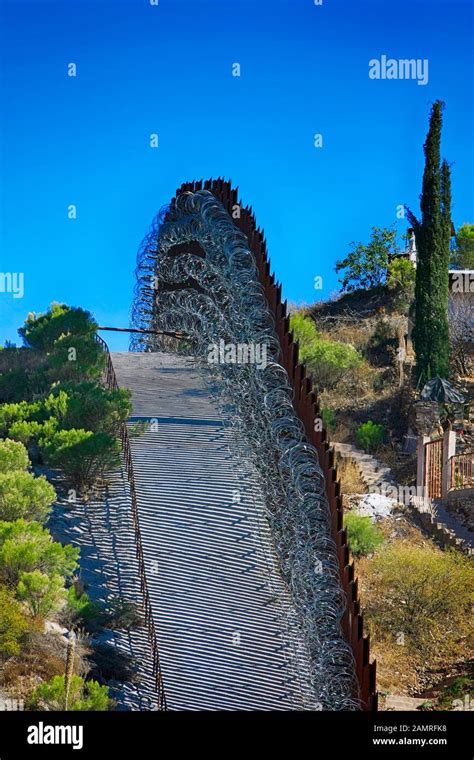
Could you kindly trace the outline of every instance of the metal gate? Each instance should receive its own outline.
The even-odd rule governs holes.
[[[441,498],[442,494],[442,480],[443,458],[443,438],[425,443],[424,470],[424,494],[429,498]]]

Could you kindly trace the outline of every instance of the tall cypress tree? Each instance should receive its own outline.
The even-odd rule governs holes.
[[[425,164],[420,202],[421,221],[407,207],[407,216],[414,231],[417,248],[417,265],[415,291],[415,322],[413,332],[413,340],[416,357],[416,377],[424,383],[434,376],[449,377],[449,337],[448,314],[449,270],[451,226],[451,189],[450,168],[445,159],[440,164],[440,145],[443,103],[437,100],[432,106],[428,133],[424,144]]]

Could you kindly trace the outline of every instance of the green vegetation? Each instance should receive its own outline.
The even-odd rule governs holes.
[[[416,270],[412,262],[404,257],[393,258],[389,265],[387,279],[387,287],[396,293],[395,305],[405,311],[413,300],[416,275]]]
[[[60,709],[65,706],[64,683],[64,662],[42,631],[46,618],[66,619],[70,626],[94,623],[95,629],[118,620],[120,611],[114,607],[107,612],[92,602],[84,591],[76,593],[76,582],[70,584],[78,565],[79,549],[55,541],[44,525],[56,496],[55,489],[43,474],[36,478],[29,467],[47,464],[56,469],[76,488],[85,491],[119,462],[118,430],[130,413],[130,394],[124,390],[109,391],[100,384],[105,356],[96,339],[96,325],[88,311],[54,303],[44,315],[30,315],[20,332],[26,347],[5,349],[0,377],[0,656],[4,662],[4,672],[12,680],[32,671],[44,680],[26,702],[32,709]],[[107,688],[94,681],[86,681],[73,674],[68,710],[101,710],[110,708]],[[132,610],[121,610],[124,623],[133,619]],[[112,679],[114,665],[124,668],[117,655],[108,670]],[[107,668],[107,655],[102,656],[102,667]],[[79,667],[89,669],[84,659]]]
[[[383,425],[375,423],[370,420],[359,426],[356,432],[357,444],[367,452],[371,452],[377,449],[384,439],[384,429]]]
[[[451,266],[457,269],[467,269],[474,270],[474,224],[469,223],[465,223],[457,230],[455,241],[455,245],[451,255]]]
[[[429,131],[424,145],[425,165],[420,203],[421,209],[421,222],[407,207],[407,214],[415,234],[418,256],[415,290],[415,323],[413,331],[413,339],[416,357],[416,381],[421,377],[423,383],[436,376],[449,377],[449,337],[448,314],[449,271],[451,227],[451,188],[450,169],[446,160],[440,161],[440,147],[443,103],[436,100],[431,109]]]
[[[68,700],[66,704],[65,676],[54,676],[50,681],[40,684],[31,694],[27,705],[28,709],[37,710],[99,711],[106,711],[111,707],[107,686],[102,686],[95,680],[86,681],[78,675],[72,675]]]
[[[13,522],[4,521],[0,523],[0,580],[10,586],[17,585],[21,572],[31,572],[38,570],[49,575],[58,574],[65,578],[71,576],[76,568],[80,550],[68,544],[63,545],[58,542],[53,541],[49,530],[38,523],[30,522],[23,519],[19,519]]]
[[[9,590],[0,586],[0,660],[6,657],[18,655],[20,651],[22,641],[30,626],[21,605],[15,598],[13,593]]]
[[[290,327],[299,343],[300,347],[300,360],[306,364],[317,388],[333,387],[348,370],[358,367],[362,364],[362,357],[353,346],[340,342],[321,338],[312,319],[300,313],[294,313],[290,319]]]
[[[383,533],[371,520],[370,516],[365,516],[352,512],[345,513],[345,526],[351,551],[356,557],[365,556],[373,553],[381,546],[384,541]]]
[[[366,562],[364,573],[364,601],[371,626],[377,638],[395,640],[402,632],[407,650],[425,660],[429,659],[431,664],[443,664],[445,659],[452,661],[456,658],[461,642],[471,634],[472,626],[471,612],[474,599],[474,570],[468,558],[454,551],[441,551],[430,545],[420,547],[404,541],[397,541]]]
[[[352,249],[345,258],[337,261],[335,266],[336,272],[346,270],[341,282],[343,291],[352,291],[360,288],[365,289],[376,287],[384,284],[387,274],[391,254],[395,252],[396,231],[394,229],[373,227],[369,244],[351,242]]]

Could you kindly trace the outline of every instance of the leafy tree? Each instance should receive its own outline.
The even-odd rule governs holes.
[[[468,223],[464,223],[457,231],[455,239],[455,245],[451,255],[451,265],[457,269],[463,269],[474,270],[474,224]]]
[[[12,592],[5,588],[0,587],[0,657],[19,655],[21,642],[29,628],[29,624],[20,604],[14,597]]]
[[[421,379],[425,382],[435,376],[448,377],[449,371],[449,335],[448,316],[449,270],[451,227],[451,183],[449,166],[445,159],[440,164],[440,146],[443,103],[437,100],[432,106],[428,134],[424,145],[425,165],[420,203],[421,211],[421,221],[407,208],[408,219],[414,230],[418,254],[417,259],[415,294],[415,323],[413,331],[413,340],[416,357],[416,369],[417,379]]]
[[[8,439],[4,440],[0,440],[0,473],[14,472],[19,470],[24,471],[28,469],[30,463],[27,450],[21,443]]]
[[[120,465],[119,446],[117,440],[109,434],[100,432],[94,433],[90,431],[72,429],[58,431],[48,440],[42,441],[44,456],[51,465],[61,468],[74,487],[81,489],[89,487],[111,470]]]
[[[391,254],[395,252],[396,233],[395,229],[372,227],[371,237],[368,244],[351,242],[352,249],[346,257],[336,262],[335,271],[346,270],[341,283],[344,291],[353,291],[359,289],[366,289],[379,286],[385,282]]]
[[[0,436],[5,437],[8,435],[11,425],[20,421],[35,420],[41,416],[41,402],[29,403],[25,401],[20,402],[0,405]]]
[[[77,675],[73,675],[71,679],[67,709],[73,711],[107,711],[111,706],[107,686],[102,686],[97,682],[92,680],[88,681]],[[58,711],[66,709],[65,675],[57,676],[37,686],[31,694],[27,704],[28,709],[37,710],[51,710]]]
[[[37,570],[29,572],[22,572],[16,590],[18,599],[25,603],[33,617],[45,617],[51,613],[57,611],[64,603],[66,596],[63,577],[58,574],[53,574],[49,576]]]
[[[0,472],[0,520],[14,520],[21,518],[43,521],[45,520],[56,497],[55,491],[52,485],[42,476],[35,478],[33,474],[24,471]]]
[[[65,578],[71,576],[76,568],[79,555],[79,549],[67,544],[63,546],[58,542],[53,541],[49,530],[38,524],[19,519],[13,522],[0,522],[0,580],[13,587],[18,583],[21,573],[29,573],[37,570],[48,575],[57,574]]]
[[[352,512],[345,513],[345,527],[347,531],[348,540],[351,551],[356,556],[361,556],[371,554],[377,550],[382,545],[384,538],[382,533],[379,527],[372,523],[370,516],[365,516]]]

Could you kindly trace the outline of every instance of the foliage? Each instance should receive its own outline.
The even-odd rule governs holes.
[[[131,412],[130,391],[125,389],[109,390],[93,382],[86,381],[78,384],[69,383],[64,386],[65,390],[57,390],[58,394],[66,396],[67,400],[62,426],[67,429],[80,428],[95,432],[99,431],[116,435],[121,423],[125,421]]]
[[[78,593],[75,583],[68,588],[67,599],[66,615],[71,624],[83,623],[88,628],[90,627],[95,628],[100,622],[103,616],[103,612],[100,606],[91,600],[85,591]]]
[[[55,491],[52,485],[42,476],[35,478],[33,474],[23,471],[0,473],[0,520],[14,520],[21,518],[43,521],[45,520],[56,497]]]
[[[457,230],[454,249],[451,254],[451,266],[457,269],[463,269],[474,270],[474,224],[469,223],[465,223]]]
[[[389,265],[387,280],[387,285],[389,289],[395,291],[396,295],[396,299],[395,303],[398,308],[406,309],[414,297],[414,290],[416,275],[416,270],[412,262],[406,258],[399,257],[392,259]]]
[[[345,258],[337,261],[335,268],[336,272],[346,270],[341,282],[343,290],[350,291],[375,287],[382,285],[385,280],[391,254],[395,252],[396,231],[392,228],[372,227],[370,242],[367,244],[351,242],[352,249]]]
[[[440,146],[443,103],[436,100],[431,109],[429,129],[424,146],[425,164],[420,202],[421,212],[421,221],[407,208],[408,219],[414,230],[417,248],[417,262],[415,292],[415,322],[412,335],[416,357],[416,382],[422,379],[423,383],[436,376],[449,377],[449,333],[448,318],[449,268],[451,229],[451,182],[449,166],[445,159],[440,164]]]
[[[352,512],[345,513],[345,527],[347,531],[348,541],[352,553],[356,556],[364,556],[373,553],[383,544],[384,538],[380,528],[374,524],[369,516],[365,516]]]
[[[107,611],[103,621],[104,627],[115,629],[124,629],[129,630],[135,628],[143,627],[143,619],[142,614],[138,606],[132,602],[126,601],[118,598],[112,600]]]
[[[364,577],[364,600],[369,620],[378,640],[395,639],[402,633],[406,647],[422,656],[423,660],[442,661],[444,656],[453,656],[457,644],[472,631],[470,615],[474,598],[474,571],[470,559],[454,551],[441,551],[432,546],[419,546],[403,541],[397,541],[367,561]]]
[[[356,434],[357,444],[366,451],[369,452],[373,451],[382,443],[384,436],[384,429],[383,425],[375,423],[369,419],[367,422],[361,424],[357,429]]]
[[[91,487],[99,478],[103,477],[106,473],[120,464],[119,447],[117,440],[107,433],[99,432],[95,433],[81,429],[59,430],[47,440],[41,441],[43,454],[48,463],[61,469],[74,487],[81,489]]]
[[[104,365],[104,356],[101,348],[94,339],[97,325],[89,312],[83,309],[55,303],[46,312],[38,316],[31,314],[19,332],[26,346],[46,353],[48,357],[48,374],[51,380],[81,380],[99,377]]]
[[[321,415],[325,429],[329,431],[333,431],[336,427],[336,416],[333,410],[329,407],[321,408]]]
[[[0,522],[0,580],[13,586],[19,582],[21,572],[26,573],[38,570],[49,575],[57,574],[65,578],[71,576],[77,566],[77,562],[79,555],[79,549],[67,544],[63,546],[58,542],[53,541],[49,530],[38,524],[19,519],[13,522]]]
[[[306,363],[315,383],[319,387],[333,387],[349,369],[360,366],[363,359],[352,345],[321,338],[318,333],[312,319],[296,312],[290,319],[290,327],[299,343],[301,360]]]
[[[22,572],[17,586],[17,597],[25,603],[33,617],[45,617],[49,614],[58,610],[64,602],[66,595],[64,587],[64,579],[58,574],[53,574],[49,576],[37,570],[29,572]]]
[[[20,604],[14,597],[12,592],[4,587],[0,587],[0,657],[18,655],[20,651],[20,645],[23,638],[29,628],[29,624]]]
[[[27,450],[21,443],[8,439],[4,440],[0,440],[0,473],[12,472],[20,470],[23,471],[27,470],[30,464]]]
[[[46,312],[37,316],[33,314],[28,315],[25,325],[17,331],[27,347],[47,352],[51,351],[55,348],[56,342],[65,336],[76,335],[89,335],[95,332],[97,325],[89,312],[77,307],[70,307],[64,304],[53,303]]]
[[[93,680],[87,681],[77,675],[72,675],[70,685],[69,697],[67,709],[71,711],[106,711],[111,706],[107,687]],[[27,707],[33,710],[53,710],[57,711],[66,709],[65,675],[58,675],[36,687],[30,696]]]

